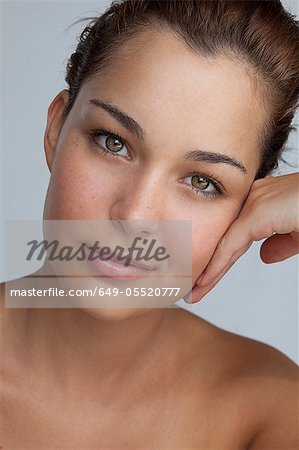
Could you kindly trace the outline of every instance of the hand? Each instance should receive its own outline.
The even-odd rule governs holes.
[[[266,238],[260,249],[260,257],[264,263],[273,263],[284,260],[299,253],[299,172],[278,176],[270,176],[254,181],[244,204],[237,218],[230,226],[220,240],[209,263],[197,281],[193,289],[184,298],[187,303],[198,301],[212,289],[238,259],[248,250],[253,242]]]

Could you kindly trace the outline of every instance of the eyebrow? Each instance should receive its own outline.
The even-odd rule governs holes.
[[[90,99],[89,103],[106,111],[126,128],[130,132],[143,142],[144,142],[146,133],[144,129],[138,124],[138,122],[128,115],[118,107],[109,103],[102,101],[98,99]],[[196,150],[194,151],[190,151],[185,154],[182,160],[193,161],[203,161],[215,164],[222,163],[230,165],[239,169],[242,173],[247,174],[247,170],[244,165],[238,160],[226,154],[201,150]]]
[[[142,141],[144,141],[145,137],[145,132],[137,122],[133,118],[129,116],[118,107],[114,105],[106,103],[97,99],[90,99],[90,103],[105,110],[117,120],[129,131]]]
[[[217,164],[218,163],[223,163],[228,164],[235,167],[239,169],[242,173],[247,174],[247,170],[243,164],[239,161],[234,158],[222,153],[213,152],[209,152],[201,150],[197,150],[195,151],[191,151],[185,154],[184,157],[185,160],[200,161],[205,161],[211,163]]]

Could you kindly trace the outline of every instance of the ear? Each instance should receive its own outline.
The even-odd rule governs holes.
[[[48,109],[47,118],[47,123],[44,136],[44,146],[47,164],[50,171],[51,172],[52,165],[58,140],[63,123],[63,112],[68,100],[69,96],[69,90],[62,90],[52,101]]]

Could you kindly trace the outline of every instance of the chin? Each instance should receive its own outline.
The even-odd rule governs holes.
[[[112,321],[118,321],[133,318],[142,315],[149,314],[152,310],[152,308],[122,308],[108,307],[106,308],[79,308],[83,311],[88,315],[98,320]]]

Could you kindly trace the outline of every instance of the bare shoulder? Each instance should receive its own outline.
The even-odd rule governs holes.
[[[222,329],[202,319],[190,314],[185,320],[190,322],[196,328],[196,320],[199,327],[203,324],[206,331],[207,365],[217,376],[214,383],[219,387],[220,397],[227,399],[226,408],[226,414],[229,410],[237,411],[240,416],[246,417],[247,434],[252,437],[248,440],[246,448],[250,450],[294,450],[299,448],[299,367],[287,356],[272,346],[250,338],[244,337]],[[202,351],[199,347],[198,352],[199,358]]]
[[[248,372],[252,374],[259,374],[261,379],[276,380],[287,380],[295,382],[298,381],[299,367],[290,358],[280,351],[272,346],[252,338],[242,336],[227,330],[223,329],[212,323],[192,313],[181,309],[186,325],[196,339],[199,339],[198,344],[200,344],[200,340],[203,336],[209,344],[209,352],[213,357],[213,351],[217,352],[218,356],[217,360],[221,363],[224,370],[231,368],[232,373],[240,375]],[[202,333],[196,333],[196,329],[205,331]]]
[[[2,320],[3,316],[5,305],[5,282],[1,282],[3,283],[0,283],[0,324],[1,322],[1,318]]]
[[[4,282],[0,283],[0,327],[2,330],[3,326],[3,325],[7,315],[7,310],[5,304],[6,306],[5,297],[5,288],[6,284],[7,283]]]
[[[0,299],[3,300],[5,296],[5,282],[1,282],[0,285]]]
[[[289,357],[270,345],[251,339],[224,332],[232,342],[231,348],[236,348],[236,354],[243,353],[237,366],[240,380],[248,375],[247,386],[252,395],[253,405],[257,408],[254,414],[255,432],[247,450],[295,450],[299,448],[299,367]]]

